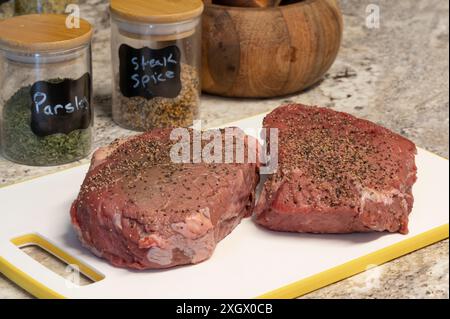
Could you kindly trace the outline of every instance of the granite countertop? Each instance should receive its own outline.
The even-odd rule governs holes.
[[[214,126],[270,111],[282,103],[297,102],[320,105],[368,119],[391,129],[413,140],[421,147],[448,158],[449,132],[449,2],[439,0],[422,0],[400,1],[378,0],[341,0],[341,4],[345,17],[345,33],[342,48],[336,62],[321,82],[303,93],[276,99],[255,100],[229,99],[204,95],[201,107],[201,116],[206,126]],[[449,298],[449,242],[446,240],[308,295],[304,298]],[[111,91],[108,0],[82,0],[81,14],[96,26],[93,49],[95,89],[96,135],[95,147],[107,144],[117,137],[127,136],[134,133],[117,127],[111,120]],[[7,161],[0,157],[0,186],[56,171],[67,167],[39,168],[21,166]],[[0,275],[0,298],[30,298],[30,296]],[[369,4],[377,4],[381,10],[380,28],[370,29],[366,27],[366,9]],[[29,250],[30,254],[50,267],[58,267],[48,257],[37,251]]]

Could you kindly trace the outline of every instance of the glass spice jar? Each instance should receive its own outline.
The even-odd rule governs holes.
[[[14,12],[14,0],[0,0],[0,20],[3,19],[13,16]]]
[[[78,4],[78,0],[15,0],[15,15],[23,15],[35,13],[52,13],[61,14],[65,13],[67,5],[72,4]]]
[[[36,14],[15,17],[0,21],[0,138],[3,155],[9,160],[26,165],[41,166],[59,165],[75,161],[90,154],[93,132],[93,111],[91,107],[92,85],[91,46],[92,26],[81,18],[80,28],[68,29],[65,24],[66,16],[62,15],[45,14],[41,15]]]
[[[201,49],[201,16],[204,7],[202,0],[111,0],[111,8],[113,87],[113,120],[121,126],[132,130],[143,131],[161,127],[187,127],[192,125],[199,109],[201,89],[200,85]]]

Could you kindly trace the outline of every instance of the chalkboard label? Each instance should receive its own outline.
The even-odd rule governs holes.
[[[69,79],[37,82],[31,88],[32,113],[31,120],[31,128],[34,134],[38,136],[43,137],[59,133],[68,134],[76,130],[85,129],[89,128],[91,121],[91,77],[88,72],[80,78],[76,80]]]
[[[181,67],[180,63],[181,53],[177,46],[169,46],[163,49],[155,50],[145,47],[140,49],[136,49],[124,44],[119,48],[120,66],[120,88],[122,95],[129,98],[139,96],[149,100],[156,97],[175,98],[180,94],[182,87],[180,77]]]

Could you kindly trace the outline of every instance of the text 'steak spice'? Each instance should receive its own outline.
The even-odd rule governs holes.
[[[6,158],[21,164],[37,166],[59,165],[79,160],[90,153],[93,136],[91,43],[92,29],[88,22],[81,20],[80,29],[67,29],[65,23],[66,19],[64,15],[43,15],[18,16],[0,22],[0,69],[5,70],[0,75],[1,90],[0,95],[1,140],[2,152]]]
[[[203,2],[199,0],[174,0],[170,1],[158,0],[151,1],[137,0],[111,0],[112,22],[112,54],[114,82],[113,99],[113,118],[119,125],[132,130],[144,131],[162,127],[187,127],[192,125],[197,116],[200,103],[200,85],[201,27],[200,20],[203,9]]]

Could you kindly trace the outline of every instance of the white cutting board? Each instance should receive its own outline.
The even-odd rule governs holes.
[[[415,204],[411,217],[409,235],[379,233],[373,234],[327,235],[291,234],[268,231],[257,226],[249,219],[245,220],[234,232],[220,243],[211,259],[198,265],[180,267],[172,270],[138,272],[115,268],[92,254],[81,246],[70,224],[69,209],[78,192],[88,167],[84,165],[58,173],[0,189],[0,270],[37,296],[52,296],[72,298],[252,298],[271,292],[267,297],[295,297],[364,270],[371,263],[381,263],[448,237],[449,205],[449,166],[448,161],[424,150],[419,150],[417,160],[419,180],[414,188]],[[103,275],[104,279],[87,286],[75,288],[64,279],[46,268],[21,251],[11,240],[21,235],[38,234],[69,254]],[[261,127],[262,115],[231,124],[243,128]]]

